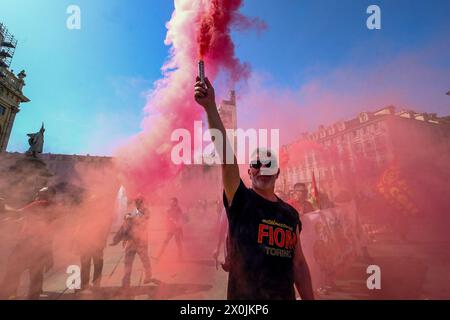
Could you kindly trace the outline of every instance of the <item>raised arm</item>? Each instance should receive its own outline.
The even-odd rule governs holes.
[[[215,100],[215,91],[208,78],[205,78],[205,85],[202,84],[199,77],[197,77],[195,87],[195,101],[204,108],[208,119],[209,128],[218,130],[221,134],[223,138],[223,141],[218,141],[221,139],[214,139],[215,148],[221,160],[222,166],[222,177],[225,193],[229,203],[231,203],[234,197],[234,195],[240,183],[239,167],[238,167],[235,155],[233,154],[232,163],[227,163],[226,159],[231,157],[227,152],[233,152],[231,145],[226,134],[225,128],[218,112]]]

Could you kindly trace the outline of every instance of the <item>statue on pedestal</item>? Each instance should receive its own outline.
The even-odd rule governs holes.
[[[44,137],[45,127],[44,129],[44,125],[42,122],[42,126],[39,132],[35,133],[27,134],[28,138],[29,136],[28,142],[30,146],[29,150],[27,151],[27,155],[29,155],[35,158],[37,158],[37,153],[42,153],[43,151]]]

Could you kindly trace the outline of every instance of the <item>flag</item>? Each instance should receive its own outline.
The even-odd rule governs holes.
[[[321,209],[319,197],[319,194],[316,182],[314,171],[312,173],[312,187],[311,194],[313,198],[315,203],[316,203],[317,207],[319,210]]]
[[[405,215],[414,216],[418,214],[419,210],[414,200],[414,196],[410,187],[407,181],[402,174],[400,167],[395,159],[386,169],[382,174],[380,180],[377,185],[377,190],[390,206],[394,208],[399,212]]]

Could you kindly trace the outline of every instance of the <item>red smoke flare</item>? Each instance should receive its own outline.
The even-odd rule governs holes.
[[[240,29],[255,28],[259,30],[266,28],[266,24],[258,19],[250,19],[238,13],[238,11],[244,1],[241,0],[212,0],[207,11],[203,13],[200,17],[197,39],[199,51],[199,59],[207,58],[209,63],[215,65],[218,63],[230,72],[230,77],[232,81],[237,81],[242,78],[248,78],[250,70],[248,65],[240,63],[235,56],[235,51],[234,44],[231,38],[230,33],[231,26],[235,26]]]
[[[173,146],[179,142],[171,142],[171,135],[175,129],[187,129],[194,136],[193,127],[194,121],[200,120],[203,114],[201,109],[195,102],[193,98],[193,85],[197,71],[198,54],[204,56],[207,75],[212,82],[221,70],[231,80],[232,84],[249,76],[250,69],[247,64],[242,64],[235,56],[234,45],[230,35],[231,28],[235,23],[239,30],[252,26],[263,28],[263,24],[256,19],[248,19],[237,12],[241,6],[242,1],[231,0],[216,1],[185,1],[175,0],[175,10],[171,19],[167,24],[168,31],[165,43],[171,46],[169,59],[162,68],[164,78],[156,82],[145,108],[146,116],[142,122],[143,130],[118,150],[118,165],[121,176],[122,182],[130,196],[137,193],[145,194],[146,196],[160,198],[155,194],[163,185],[171,187],[170,193],[176,193],[176,178],[180,173],[182,166],[173,164],[171,160],[171,151]]]

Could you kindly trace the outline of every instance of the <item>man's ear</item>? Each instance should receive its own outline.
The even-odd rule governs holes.
[[[250,174],[251,171],[249,167],[248,172],[249,177],[251,177],[251,172]]]

